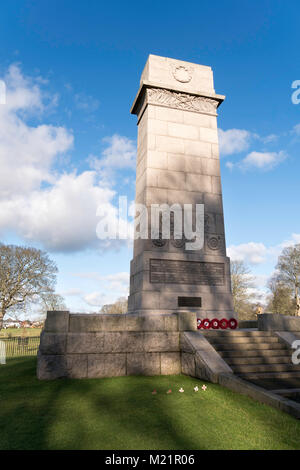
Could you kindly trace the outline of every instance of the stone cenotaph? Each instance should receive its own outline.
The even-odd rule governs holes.
[[[42,380],[62,378],[90,378],[135,375],[172,375],[181,373],[217,382],[219,373],[233,373],[201,333],[197,331],[197,318],[230,318],[234,316],[230,281],[230,264],[226,254],[216,118],[216,110],[225,97],[214,93],[212,68],[176,60],[150,55],[142,75],[140,88],[132,108],[132,113],[138,115],[138,151],[136,185],[136,202],[149,210],[155,205],[201,205],[204,237],[204,245],[195,250],[187,243],[185,230],[178,238],[176,214],[170,210],[169,230],[171,236],[166,237],[164,231],[159,228],[156,237],[134,239],[134,257],[131,263],[131,277],[128,314],[83,314],[49,310],[41,337],[37,366],[37,377]]]
[[[149,215],[153,204],[181,204],[204,205],[204,243],[202,248],[197,250],[187,247],[185,237],[176,240],[172,233],[172,211],[170,215],[171,227],[169,239],[164,239],[161,232],[159,238],[138,239],[134,240],[134,256],[131,262],[130,290],[128,311],[142,314],[167,313],[185,311],[197,312],[198,316],[204,318],[230,318],[234,316],[231,290],[230,271],[230,262],[226,253],[217,125],[217,109],[225,97],[214,92],[213,73],[210,67],[153,55],[150,54],[141,77],[140,87],[130,112],[137,115],[138,123],[138,141],[136,183],[136,204],[145,204]]]

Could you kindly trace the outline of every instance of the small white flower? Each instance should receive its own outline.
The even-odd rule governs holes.
[[[198,386],[195,386],[194,389],[195,392],[198,392],[199,389]]]
[[[204,385],[201,387],[203,391],[206,391],[207,387],[208,386]]]
[[[181,387],[179,390],[180,393],[183,393],[184,391],[185,390]]]

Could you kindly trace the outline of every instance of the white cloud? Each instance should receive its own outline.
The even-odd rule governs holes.
[[[27,124],[24,115],[42,112],[45,108],[42,91],[39,86],[23,76],[18,66],[12,65],[5,77],[7,92],[6,105],[0,106],[0,199],[14,197],[18,194],[26,194],[40,187],[43,182],[51,182],[53,178],[50,171],[51,166],[57,156],[69,150],[73,144],[73,137],[70,131],[62,127],[57,127],[50,125],[39,125],[35,127]]]
[[[234,154],[239,153],[248,149],[249,147],[251,138],[255,135],[246,130],[236,129],[230,129],[226,131],[219,129],[219,135],[220,155],[230,155]]]
[[[264,137],[261,137],[260,139],[263,143],[267,144],[269,143],[273,143],[277,141],[279,137],[279,136],[275,134],[271,134]]]
[[[98,206],[103,204],[113,207],[111,202],[114,192],[108,188],[103,188],[97,185],[95,172],[87,171],[79,175],[73,174],[65,174],[59,177],[56,183],[48,189],[33,192],[25,198],[14,198],[0,203],[0,228],[14,230],[27,241],[39,241],[49,251],[75,251],[94,246],[101,246],[101,241],[97,239],[96,228],[98,221],[96,214]],[[104,241],[107,247],[109,241]],[[116,212],[111,211],[112,216]]]
[[[250,169],[255,168],[262,170],[270,170],[276,166],[287,158],[287,154],[283,151],[275,152],[259,152],[253,151],[246,156],[238,165],[241,169],[246,170]]]
[[[81,290],[83,289],[74,288],[70,288],[59,292],[60,294],[60,295],[68,297],[75,297],[83,295],[85,293]]]
[[[100,104],[98,100],[89,95],[87,95],[84,93],[77,93],[74,95],[74,99],[76,107],[81,110],[86,112],[91,113],[97,110],[98,109]]]
[[[89,159],[92,168],[95,169],[103,181],[110,182],[116,170],[127,169],[135,170],[136,161],[136,143],[126,137],[116,134],[112,136],[104,138],[103,141],[107,146],[102,153],[101,157],[90,155]]]
[[[225,163],[227,164],[225,164],[227,168],[229,168],[231,171],[234,167],[234,163],[233,163],[229,161],[227,162]]]
[[[105,289],[116,291],[121,295],[121,293],[127,294],[129,287],[129,272],[121,272],[108,275],[102,275],[96,272],[84,272],[80,273],[75,273],[72,275],[86,279],[89,279],[101,284],[102,286],[105,285]]]
[[[293,133],[299,136],[300,136],[300,124],[298,124],[294,126],[292,132]]]
[[[100,307],[106,303],[109,303],[105,300],[107,300],[107,296],[104,293],[96,291],[85,295],[83,298],[86,303],[91,306],[96,307]]]
[[[71,149],[73,144],[73,134],[63,127],[42,124],[33,126],[33,118],[41,118],[47,109],[47,103],[54,101],[41,88],[41,80],[34,80],[24,76],[18,65],[12,65],[5,77],[7,88],[7,105],[0,106],[0,235],[12,230],[27,242],[40,243],[49,251],[74,251],[94,247],[116,248],[127,241],[113,240],[98,240],[96,236],[96,228],[100,218],[96,216],[98,206],[108,207],[110,216],[114,221],[118,213],[112,202],[116,192],[108,184],[104,185],[101,181],[104,169],[107,175],[111,169],[134,167],[135,155],[135,144],[125,137],[116,135],[106,139],[107,146],[98,162],[100,168],[89,171],[59,174],[53,169],[58,157]],[[30,116],[30,125],[27,121]]]
[[[238,245],[231,245],[227,247],[228,256],[233,260],[241,260],[245,262],[250,264],[255,265],[261,264],[267,261],[272,261],[276,264],[277,259],[281,252],[285,247],[300,243],[300,234],[293,233],[290,239],[284,241],[276,245],[266,246],[265,244],[257,242],[251,242]]]
[[[250,243],[235,245],[230,245],[227,249],[229,255],[232,260],[241,260],[247,263],[252,264],[259,264],[264,262],[266,258],[265,258],[267,253],[267,249],[263,243],[248,242]]]
[[[119,297],[127,297],[129,292],[129,272],[120,272],[112,274],[105,275],[95,272],[80,272],[72,274],[73,276],[94,281],[97,285],[98,289],[86,294],[80,297],[90,306],[95,307],[100,307],[105,304],[114,303]]]

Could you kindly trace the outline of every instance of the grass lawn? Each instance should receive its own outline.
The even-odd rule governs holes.
[[[7,336],[16,337],[21,336],[25,337],[32,336],[40,336],[42,329],[36,328],[6,328],[8,329],[4,329],[0,330],[0,337],[9,337]]]
[[[0,365],[0,449],[139,449],[164,450],[223,449],[300,449],[300,421],[272,408],[213,384],[206,383],[208,390],[195,393],[192,388],[196,385],[202,386],[203,381],[183,376],[129,377],[76,380],[38,381],[35,376],[36,358],[20,358],[9,360],[6,365]],[[169,395],[165,393],[170,387],[174,393]],[[155,387],[158,395],[150,394]],[[177,392],[182,385],[184,393]]]

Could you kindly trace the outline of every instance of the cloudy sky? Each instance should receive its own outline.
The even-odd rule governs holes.
[[[300,79],[298,43],[300,38],[299,24],[300,2],[268,1],[191,1],[184,10],[180,1],[118,2],[53,0],[49,2],[6,0],[1,3],[0,28],[0,78],[7,86],[6,104],[0,104],[0,234],[2,242],[33,245],[48,251],[59,267],[57,291],[65,296],[68,307],[73,311],[98,311],[102,304],[114,301],[128,292],[129,264],[132,254],[132,244],[125,240],[101,241],[96,238],[97,207],[104,206],[114,212],[119,195],[126,195],[131,202],[135,191],[136,117],[130,115],[129,111],[138,88],[140,74],[150,53],[213,66],[216,93],[226,94],[226,100],[220,108],[218,124],[220,129],[221,165],[228,254],[234,259],[244,259],[256,275],[258,289],[264,289],[266,281],[274,269],[278,255],[285,245],[300,242],[299,193],[300,104],[292,104],[293,82]]]

